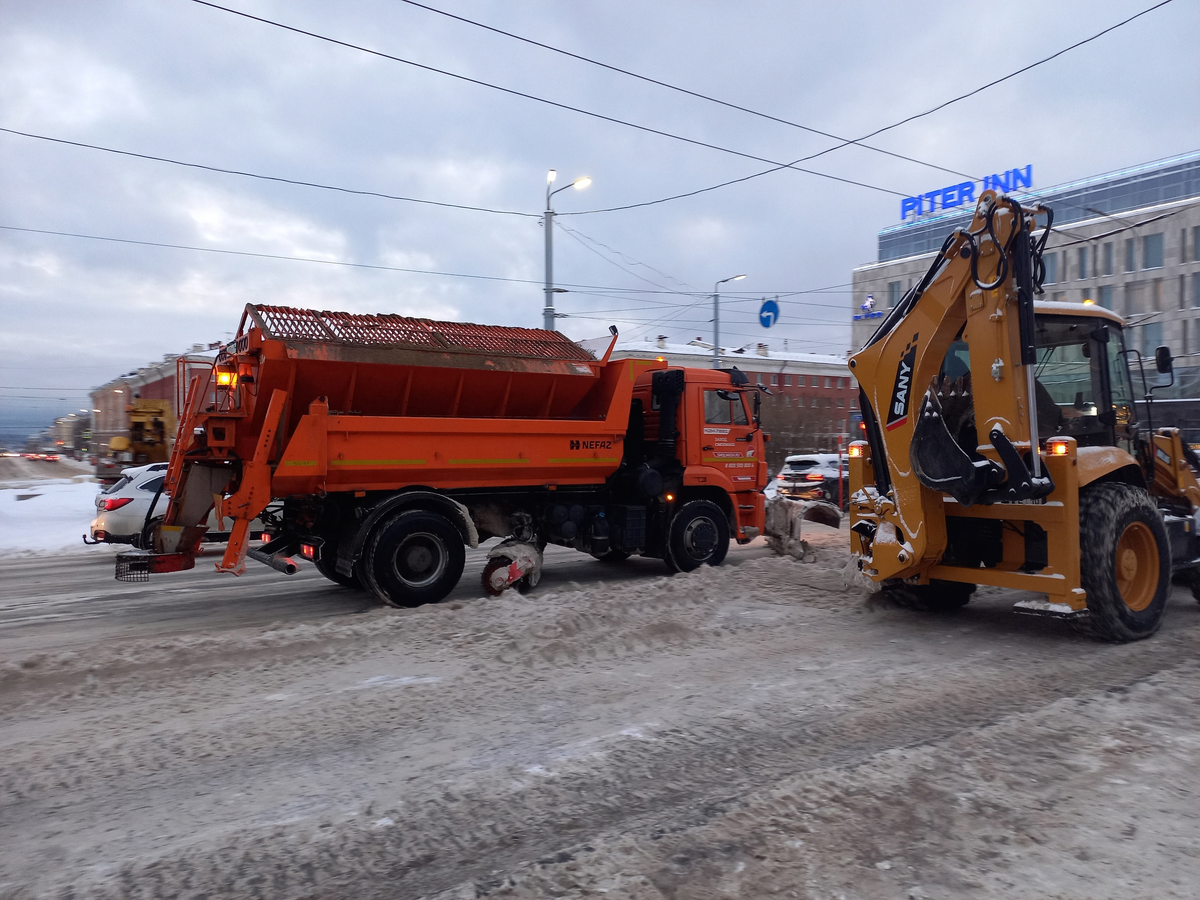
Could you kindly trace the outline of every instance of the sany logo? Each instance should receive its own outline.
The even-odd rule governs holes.
[[[919,334],[915,333],[902,354],[898,367],[885,426],[887,430],[892,430],[907,421],[910,402],[913,374]]]

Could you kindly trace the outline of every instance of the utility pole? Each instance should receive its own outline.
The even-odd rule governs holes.
[[[741,280],[745,278],[747,274],[740,274],[715,282],[713,296],[713,369],[720,369],[719,309],[719,288],[722,283]]]
[[[545,271],[544,285],[545,299],[543,314],[543,326],[545,330],[552,331],[557,330],[555,324],[556,315],[553,297],[555,291],[553,273],[553,220],[555,213],[551,206],[551,199],[554,194],[571,187],[581,190],[589,186],[592,180],[588,175],[577,178],[570,184],[556,190],[551,190],[557,175],[556,170],[550,169],[547,176],[546,203],[543,220],[544,231]]]

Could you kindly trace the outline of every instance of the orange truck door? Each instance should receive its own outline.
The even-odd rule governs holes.
[[[705,385],[695,385],[694,403],[688,404],[689,411],[703,411],[703,421],[696,430],[700,432],[691,447],[698,445],[699,453],[694,450],[689,454],[688,463],[714,468],[725,475],[729,482],[728,489],[733,491],[754,490],[758,463],[757,453],[752,435],[754,430],[742,392],[716,389]]]

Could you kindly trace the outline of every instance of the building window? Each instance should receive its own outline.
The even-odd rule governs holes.
[[[833,379],[830,377],[826,377],[825,382],[825,389],[833,389]]]
[[[796,387],[805,387],[805,376],[801,375],[796,375]]]
[[[844,398],[838,398],[837,401],[837,405],[839,409],[844,407],[845,403]]]
[[[1143,269],[1163,268],[1164,254],[1163,233],[1153,234],[1143,236]]]
[[[782,375],[783,381],[783,386],[790,386],[790,376],[786,374]]]
[[[1135,269],[1135,243],[1133,237],[1125,240],[1125,272],[1133,272]]]
[[[1114,261],[1113,242],[1108,242],[1103,245],[1103,275],[1112,275],[1114,271]]]
[[[1192,306],[1200,309],[1200,273],[1196,273],[1192,275]]]
[[[776,373],[771,375],[771,386],[779,386],[779,375]]]
[[[1113,309],[1114,287],[1111,285],[1104,285],[1099,288],[1099,304],[1105,308],[1111,310]]]
[[[857,402],[855,398],[851,398],[850,403],[850,409],[857,409]]]
[[[1182,329],[1181,333],[1182,339],[1182,354],[1186,356],[1189,352],[1189,342],[1188,338],[1189,326],[1189,320],[1183,319],[1181,325]]]
[[[889,308],[894,308],[900,300],[901,290],[901,281],[893,281],[888,283],[888,296]]]
[[[1200,226],[1194,226],[1192,229],[1192,261],[1200,261]]]
[[[1044,254],[1043,259],[1045,270],[1044,284],[1055,284],[1058,280],[1058,252]]]
[[[1082,246],[1078,248],[1078,273],[1077,278],[1082,280],[1088,278],[1088,250],[1087,246]]]
[[[1156,348],[1163,344],[1163,327],[1161,322],[1148,322],[1142,326],[1143,336],[1143,342],[1142,355],[1148,358],[1154,356]]]

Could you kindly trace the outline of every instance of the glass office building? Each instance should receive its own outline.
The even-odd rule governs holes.
[[[1127,317],[1128,343],[1149,357],[1161,343],[1170,346],[1181,369],[1171,396],[1200,397],[1200,155],[1199,151],[1043,189],[1012,192],[1024,205],[1045,204],[1054,210],[1054,227],[1044,257],[1046,272],[1043,299],[1064,302],[1092,301]],[[857,348],[866,343],[885,312],[926,272],[936,251],[953,230],[969,225],[971,204],[954,210],[925,215],[878,232],[878,261],[855,268],[852,278],[852,344]]]

